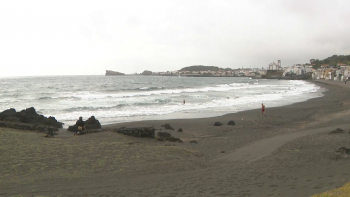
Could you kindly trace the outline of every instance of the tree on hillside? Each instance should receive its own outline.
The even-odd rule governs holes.
[[[313,68],[318,68],[322,65],[330,65],[335,67],[336,66],[341,63],[344,64],[350,65],[350,55],[334,55],[332,56],[327,58],[323,60],[319,60],[317,59],[311,64],[314,64]],[[313,60],[312,58],[310,61],[310,63],[312,59]]]
[[[190,66],[182,68],[180,71],[205,71],[209,70],[214,71],[219,71],[220,69],[219,67],[213,66],[209,66],[197,65],[193,65],[195,66]]]
[[[142,72],[141,75],[152,75],[152,71],[151,71],[146,70]]]

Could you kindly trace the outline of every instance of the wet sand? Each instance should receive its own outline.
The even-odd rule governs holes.
[[[350,159],[344,158],[332,159],[338,154],[334,151],[342,146],[349,147],[350,133],[350,84],[331,81],[315,81],[315,83],[327,89],[324,96],[288,106],[269,108],[266,102],[266,116],[261,116],[261,110],[252,110],[210,118],[142,121],[107,125],[103,127],[154,127],[159,131],[166,131],[182,139],[183,143],[162,142],[154,140],[131,137],[109,131],[85,135],[74,138],[72,133],[63,130],[53,139],[41,138],[42,134],[37,133],[0,128],[1,152],[0,184],[1,184],[0,196],[24,195],[29,196],[201,196],[308,196],[341,186],[350,181],[350,174],[347,169]],[[342,128],[346,132],[339,134],[328,134],[336,128]],[[166,130],[161,126],[167,122],[176,130]],[[224,124],[218,127],[213,126],[216,120]],[[237,125],[226,125],[230,120],[234,120]],[[180,127],[184,132],[177,132]],[[197,144],[188,142],[196,140]]]

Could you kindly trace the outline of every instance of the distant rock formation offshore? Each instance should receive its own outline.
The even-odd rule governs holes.
[[[106,70],[106,75],[105,73],[106,76],[111,75],[124,75],[126,74],[122,73],[110,70]]]
[[[152,71],[151,71],[146,70],[142,72],[141,75],[152,75]]]

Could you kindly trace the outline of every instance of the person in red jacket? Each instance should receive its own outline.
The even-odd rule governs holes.
[[[265,112],[265,106],[262,102],[262,116],[264,116]]]

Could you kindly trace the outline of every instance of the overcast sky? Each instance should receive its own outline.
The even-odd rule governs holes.
[[[106,69],[127,73],[141,72],[145,70],[158,71],[170,71],[193,65],[209,65],[234,68],[242,67],[265,67],[273,61],[281,60],[284,67],[298,63],[306,63],[312,58],[323,59],[335,54],[342,55],[350,55],[350,1],[346,0],[184,0],[95,0],[61,0],[57,1],[45,0],[0,0],[0,76],[57,75],[104,75]]]

